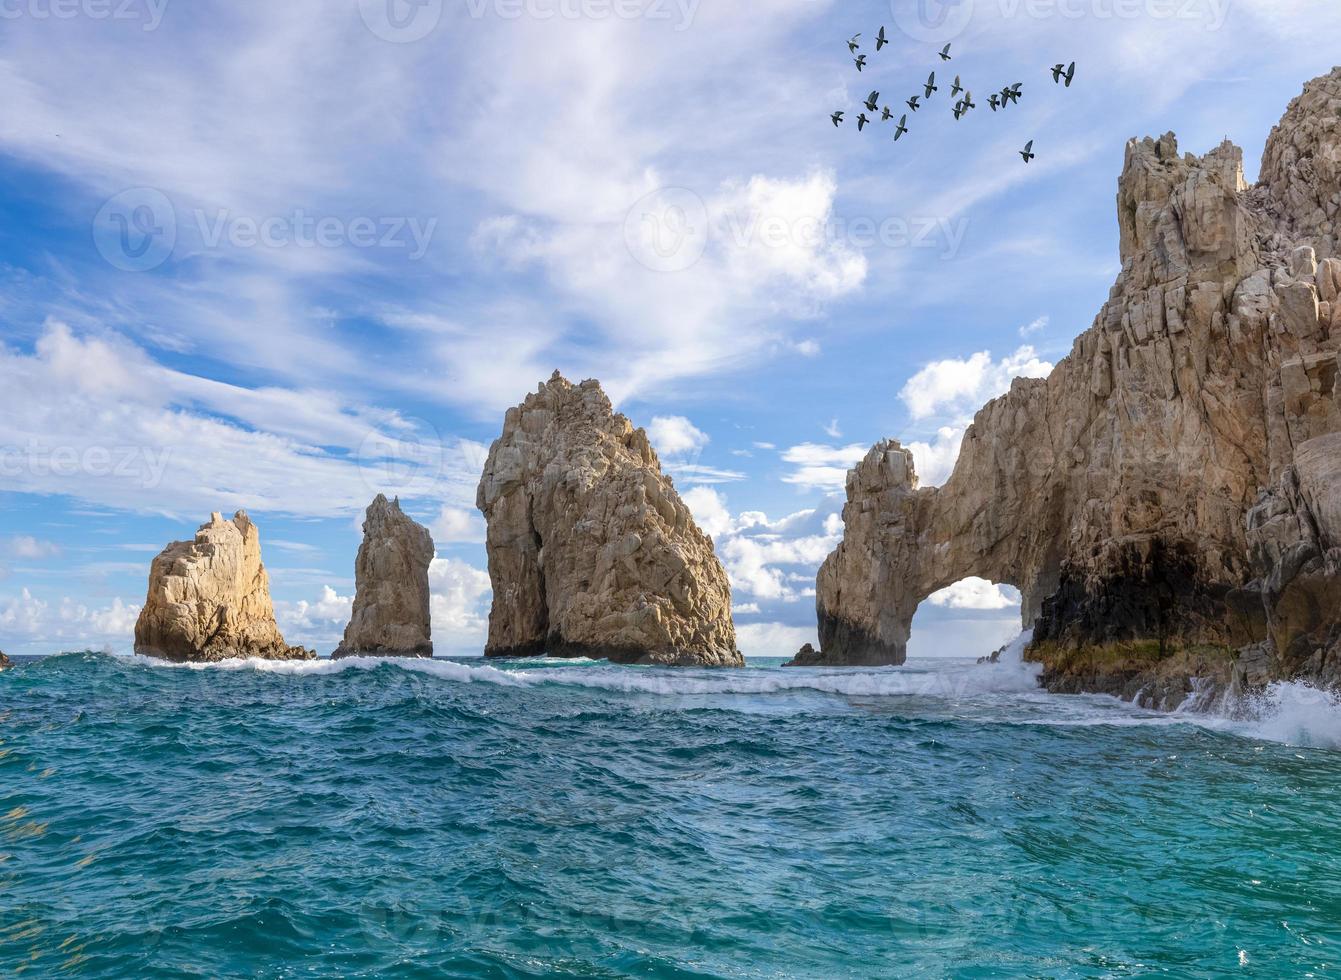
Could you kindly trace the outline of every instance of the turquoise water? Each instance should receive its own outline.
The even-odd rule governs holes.
[[[1036,691],[1027,667],[944,662],[877,671],[792,671],[764,661],[740,672],[672,671],[590,663],[441,661],[400,665],[373,661],[184,669],[101,655],[65,655],[23,664],[0,677],[0,976],[399,976],[592,977],[1341,975],[1341,713],[1324,699],[1282,689],[1280,702],[1251,723],[1155,716],[1104,698],[1058,698]]]

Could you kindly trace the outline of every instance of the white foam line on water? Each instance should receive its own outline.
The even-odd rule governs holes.
[[[1023,635],[1004,650],[998,664],[977,664],[967,661],[919,661],[897,668],[778,668],[710,669],[614,667],[600,661],[557,661],[549,657],[534,661],[535,668],[510,669],[452,661],[406,658],[351,657],[342,660],[284,661],[252,659],[180,664],[136,656],[131,661],[156,668],[239,671],[298,676],[319,676],[373,670],[386,665],[456,683],[482,683],[516,688],[563,685],[620,693],[666,696],[737,695],[750,696],[811,692],[847,697],[918,697],[949,701],[995,698],[998,723],[1048,727],[1163,727],[1189,724],[1221,733],[1297,746],[1341,749],[1341,697],[1300,683],[1283,682],[1270,685],[1260,696],[1207,710],[1150,711],[1105,695],[1053,696],[1038,687],[1039,665],[1023,663],[1021,653],[1029,638]],[[1052,717],[1037,717],[1038,710],[1052,712]]]

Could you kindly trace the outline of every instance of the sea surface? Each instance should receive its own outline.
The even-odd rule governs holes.
[[[794,670],[763,660],[737,671],[666,670],[581,661],[380,660],[183,667],[96,653],[24,661],[0,681],[0,977],[871,977],[1341,976],[1341,709],[1320,693],[1282,684],[1246,718],[1149,713],[1104,697],[1054,697],[1037,690],[1030,666],[939,660],[880,670]]]

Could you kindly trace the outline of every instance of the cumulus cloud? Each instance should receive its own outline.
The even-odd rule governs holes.
[[[957,460],[966,425],[940,427],[934,441],[916,440],[906,442],[905,447],[912,453],[919,486],[939,486],[948,479]]]
[[[699,429],[688,419],[682,416],[655,416],[646,428],[649,441],[660,456],[682,456],[701,452],[708,444],[710,440],[708,435]]]
[[[133,644],[133,630],[140,608],[117,597],[107,606],[94,606],[67,596],[54,603],[36,597],[27,587],[16,596],[0,598],[0,634],[6,637],[6,647],[44,654],[89,649],[120,653],[129,652]]]
[[[806,643],[818,646],[818,635],[815,627],[800,627],[773,622],[738,625],[736,629],[739,649],[747,657],[791,657]]]
[[[1001,586],[977,577],[968,577],[930,595],[927,600],[934,605],[952,609],[975,610],[999,610],[1018,606],[1021,600],[1018,591],[1008,586]]]
[[[814,443],[804,443],[787,448],[782,454],[782,460],[796,467],[782,478],[784,482],[801,486],[808,489],[841,490],[845,485],[848,470],[862,460],[870,449],[867,445],[851,444],[843,447]]]
[[[492,594],[488,573],[461,560],[450,558],[434,558],[429,571],[433,633],[435,651],[480,652],[486,639],[489,601]]]
[[[1018,377],[1043,378],[1052,372],[1053,365],[1039,358],[1033,347],[1024,344],[1009,356],[994,362],[990,351],[980,351],[965,359],[950,358],[929,363],[906,382],[899,394],[914,419],[921,419],[944,412],[971,413],[987,401],[1007,391],[1012,380]]]
[[[61,548],[55,543],[26,535],[20,535],[9,539],[7,551],[13,558],[22,559],[37,560],[60,556]]]
[[[429,528],[435,544],[439,546],[464,543],[481,543],[485,540],[486,528],[482,515],[477,511],[459,507],[443,506],[437,517],[430,523]]]
[[[1023,339],[1042,331],[1048,327],[1050,319],[1046,314],[1039,317],[1027,324],[1019,328],[1019,334]]]

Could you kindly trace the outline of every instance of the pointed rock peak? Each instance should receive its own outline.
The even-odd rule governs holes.
[[[333,655],[336,659],[354,655],[377,656],[432,656],[428,570],[435,551],[429,531],[401,511],[398,496],[391,502],[380,492],[368,507],[363,539],[356,561],[356,590],[351,617],[340,646]]]

